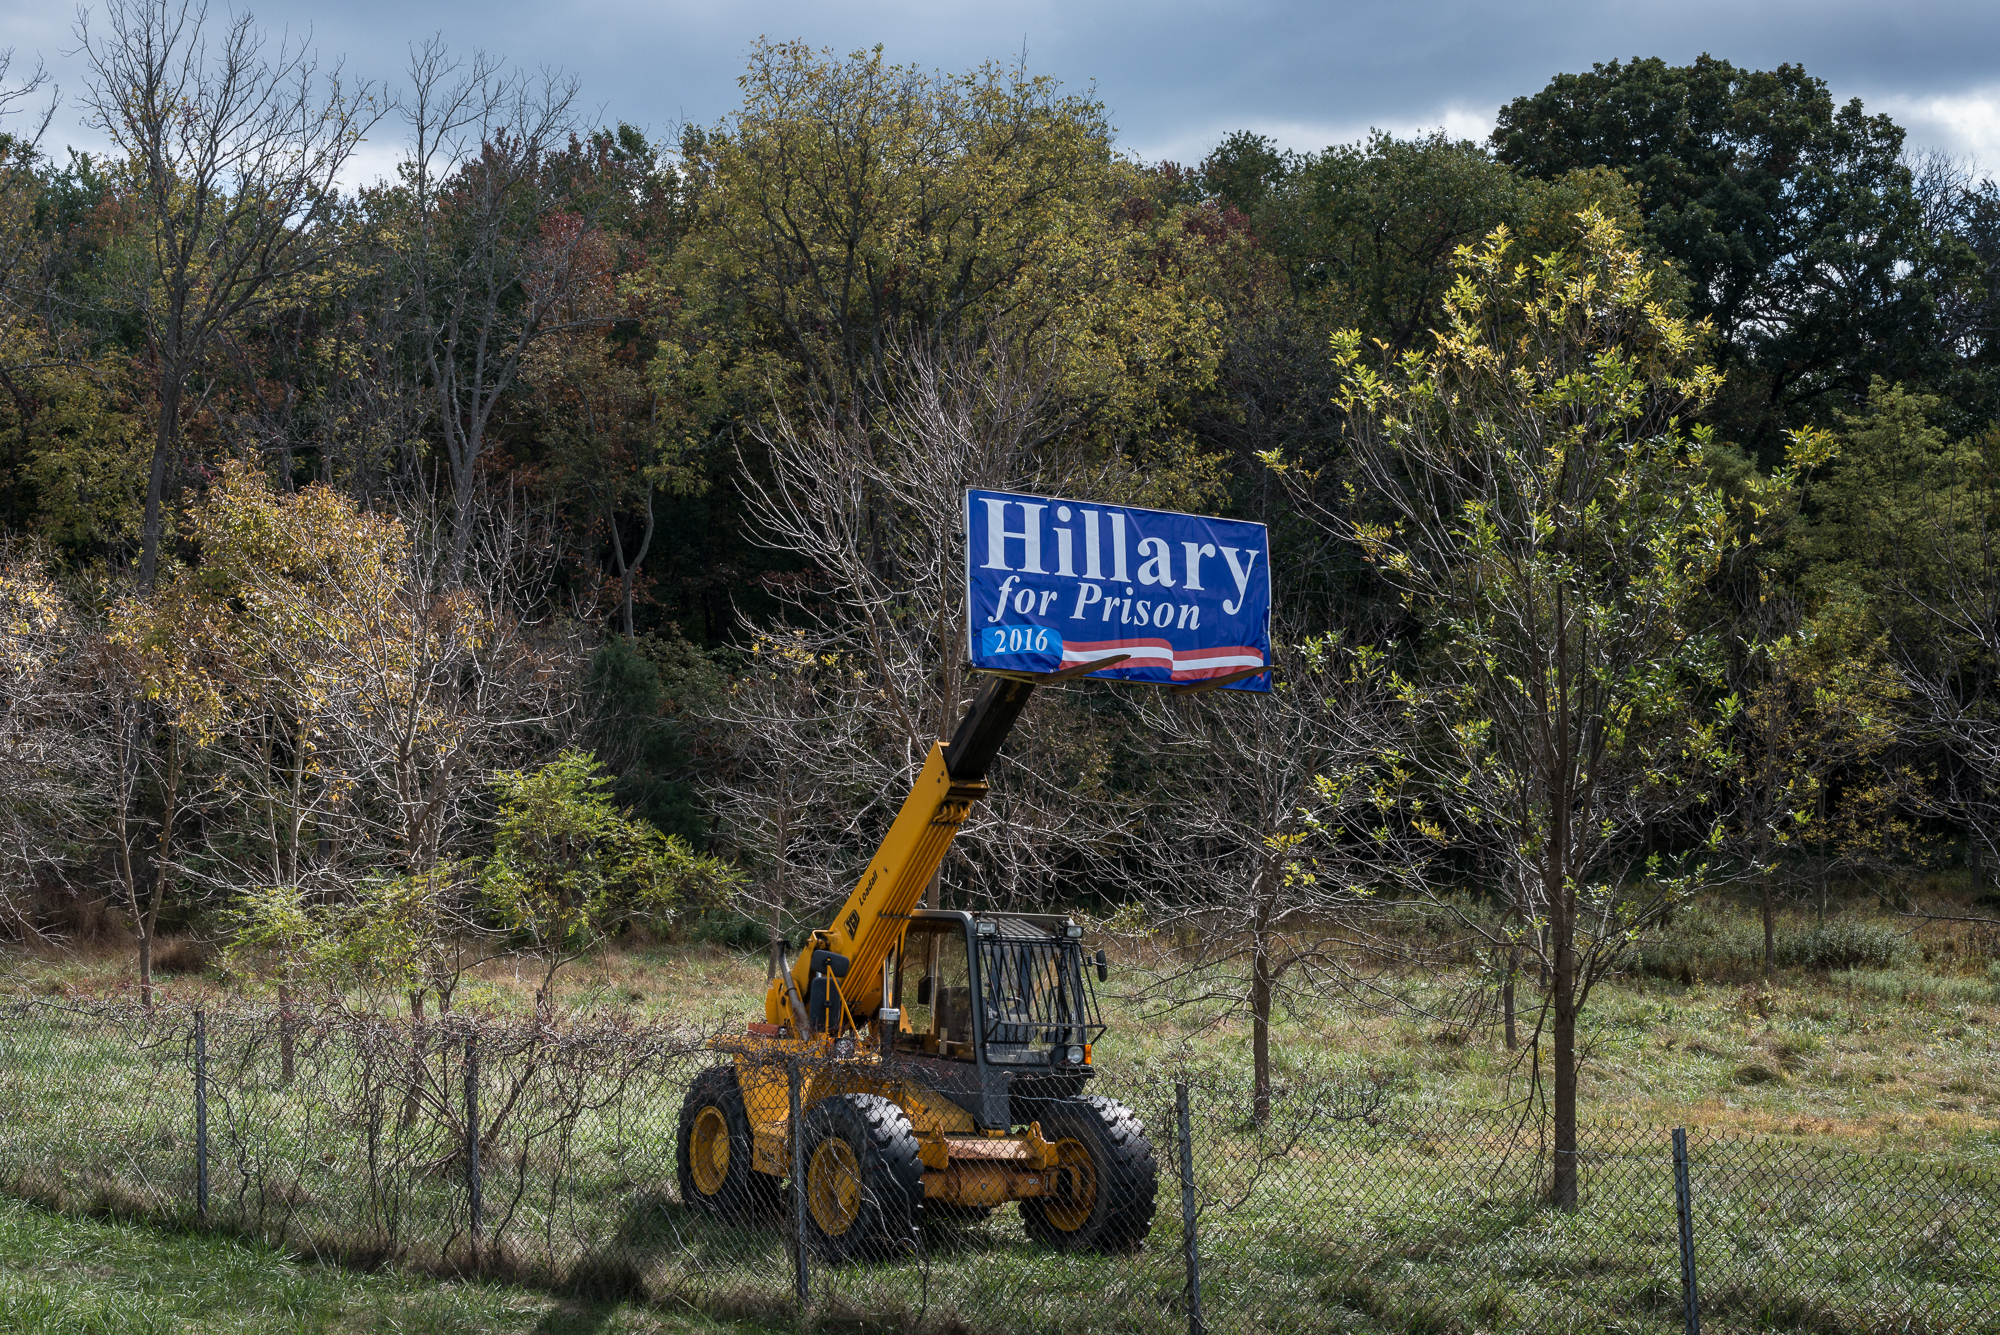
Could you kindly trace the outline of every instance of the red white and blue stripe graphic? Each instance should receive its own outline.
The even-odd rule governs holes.
[[[1167,667],[1173,682],[1198,681],[1267,665],[1268,658],[1257,646],[1235,645],[1179,650],[1162,639],[1125,639],[1084,643],[1064,642],[1062,658],[1065,667],[1126,655],[1128,667]]]

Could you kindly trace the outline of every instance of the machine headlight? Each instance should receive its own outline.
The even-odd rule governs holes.
[[[1085,1055],[1083,1046],[1074,1045],[1067,1048],[1067,1061],[1072,1064],[1080,1064],[1084,1061]]]

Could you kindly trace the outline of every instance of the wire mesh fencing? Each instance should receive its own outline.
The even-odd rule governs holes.
[[[1735,1331],[1975,1332],[2000,1328],[2000,1176],[1947,1154],[1865,1153],[1820,1140],[1598,1122],[1582,1128],[1573,1165],[1558,1158],[1543,1120],[1463,1110],[1363,1081],[1290,1080],[1263,1091],[1217,1071],[1111,1067],[1064,1086],[1017,1080],[1005,1131],[968,1131],[974,1097],[944,1064],[774,1043],[754,1047],[617,1016],[551,1021],[449,1015],[423,1022],[325,1008],[194,1010],[38,1001],[0,1004],[0,1189],[57,1209],[137,1217],[251,1237],[300,1256],[612,1294],[707,1314],[936,1332]]]

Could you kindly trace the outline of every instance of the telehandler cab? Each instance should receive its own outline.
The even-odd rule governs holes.
[[[1154,1220],[1157,1173],[1153,1148],[1135,1112],[1110,1098],[1087,1094],[1095,1040],[1104,1032],[1076,923],[1062,916],[923,910],[919,903],[972,804],[987,793],[984,774],[1036,685],[1106,667],[1101,660],[1059,673],[988,677],[949,742],[934,744],[909,796],[855,888],[826,929],[815,931],[788,966],[781,952],[765,998],[765,1021],[715,1041],[734,1060],[705,1070],[685,1096],[676,1144],[682,1200],[716,1215],[740,1216],[774,1209],[799,1136],[809,1245],[834,1262],[886,1257],[911,1249],[921,1211],[934,1220],[975,1220],[1014,1200],[1029,1237],[1064,1250],[1126,1251],[1141,1244]],[[800,1082],[801,1127],[791,1126],[791,1068]],[[1092,962],[1101,982],[1107,966],[1101,950]]]

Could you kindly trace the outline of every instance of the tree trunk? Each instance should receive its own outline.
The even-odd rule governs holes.
[[[1270,1042],[1270,1022],[1272,1002],[1272,985],[1268,943],[1260,937],[1253,947],[1253,974],[1250,1001],[1253,1035],[1253,1120],[1260,1128],[1269,1121],[1271,1101]]]
[[[154,984],[152,968],[153,950],[159,916],[170,871],[171,843],[176,819],[181,758],[177,732],[170,724],[167,730],[168,761],[162,795],[162,810],[149,899],[142,913],[138,915],[138,962],[142,1006],[150,1012],[154,1003]]]
[[[647,556],[655,527],[655,512],[652,487],[649,482],[646,492],[646,521],[642,537],[636,552],[628,562],[625,554],[623,540],[618,531],[615,511],[607,505],[606,516],[621,583],[621,607],[623,632],[629,646],[635,644],[634,587],[637,571]]]
[[[138,931],[137,960],[142,1007],[149,1012],[154,1008],[155,1000],[152,970],[153,939],[145,919],[142,915]]]
[[[419,1109],[420,1093],[425,1077],[424,994],[422,990],[414,990],[409,995],[412,1019],[412,1049],[409,1072],[409,1085],[399,1118],[399,1128],[406,1128],[414,1123]]]
[[[1763,978],[1768,983],[1773,979],[1774,959],[1774,912],[1770,873],[1767,869],[1760,877],[1760,891],[1763,934]]]
[[[450,586],[456,587],[461,583],[469,549],[472,519],[476,506],[476,477],[469,463],[463,470],[454,467],[453,525],[448,572]]]
[[[1553,1056],[1554,1098],[1552,1203],[1560,1210],[1574,1211],[1578,1203],[1577,1128],[1577,1093],[1578,1073],[1575,1049],[1576,1013],[1576,962],[1571,924],[1567,920],[1551,924],[1555,955],[1553,974]]]
[[[289,1087],[295,1076],[295,1041],[292,1008],[292,999],[289,985],[281,983],[278,988],[281,1050],[281,1082]]]
[[[135,930],[143,936],[143,910],[139,889],[139,869],[134,847],[135,833],[133,829],[134,806],[137,799],[137,750],[140,743],[137,736],[141,725],[135,708],[130,714],[120,712],[119,751],[119,780],[114,817],[117,867],[126,907]],[[139,965],[142,976],[150,975],[150,958],[142,951]],[[142,991],[142,1004],[149,1012],[152,1005],[150,989]]]
[[[1968,826],[1968,858],[1972,885],[1976,895],[1985,889],[1985,881],[1983,860],[1984,843],[1977,826]],[[1975,787],[1974,810],[1983,811],[1983,783]],[[1820,917],[1824,917],[1824,899]]]
[[[1518,943],[1509,947],[1505,974],[1501,991],[1505,1046],[1508,1051],[1518,1050],[1517,1012],[1516,1007],[1516,980],[1519,970],[1520,947]]]
[[[159,414],[142,519],[142,550],[139,577],[139,591],[142,597],[149,597],[155,587],[160,549],[164,532],[164,491],[177,434],[179,405],[182,388],[179,374],[162,362],[159,395]]]
[[[1818,787],[1816,798],[1816,830],[1819,840],[1819,854],[1817,871],[1818,915],[1820,920],[1824,921],[1828,905],[1829,881],[1825,841],[1827,813],[1826,806],[1826,784],[1822,782]]]

